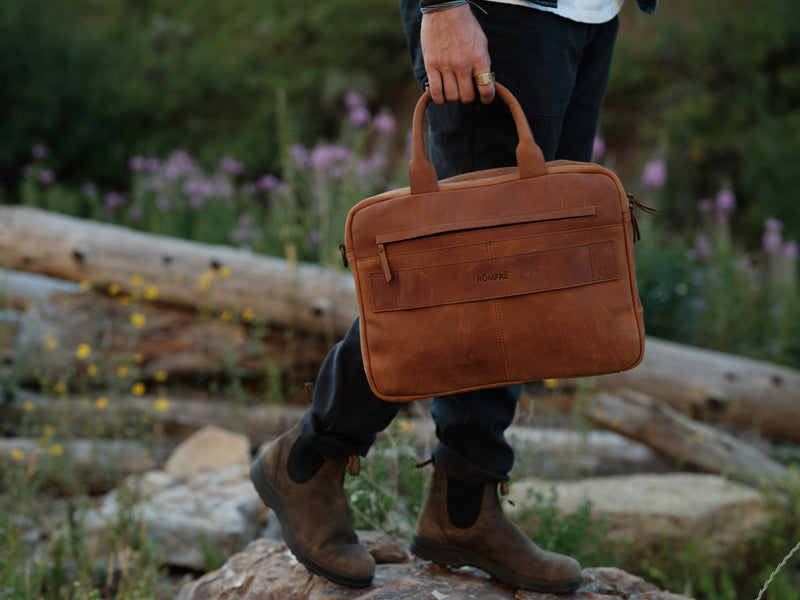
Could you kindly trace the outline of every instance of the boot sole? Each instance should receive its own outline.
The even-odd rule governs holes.
[[[519,589],[523,589],[536,592],[562,594],[570,594],[578,590],[581,584],[581,578],[557,581],[550,581],[527,577],[506,570],[490,560],[463,549],[434,542],[415,533],[410,546],[411,552],[420,558],[439,564],[456,568],[466,566],[476,567],[486,572],[499,582],[507,584]]]
[[[373,577],[353,577],[330,569],[321,564],[304,552],[293,536],[284,507],[276,491],[268,479],[260,459],[256,459],[251,465],[250,472],[250,478],[264,504],[273,510],[278,518],[284,539],[289,549],[297,559],[301,563],[311,572],[335,583],[349,587],[356,588],[370,587]]]

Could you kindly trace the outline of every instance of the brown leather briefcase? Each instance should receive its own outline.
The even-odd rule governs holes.
[[[366,372],[372,390],[383,400],[402,401],[542,379],[590,376],[631,369],[641,361],[644,348],[643,318],[636,285],[633,244],[638,233],[633,214],[634,202],[613,172],[596,164],[567,161],[545,161],[518,102],[506,88],[497,83],[497,92],[510,108],[518,130],[517,167],[484,170],[439,181],[425,150],[422,131],[429,92],[424,93],[414,110],[410,187],[386,192],[359,202],[349,213],[342,250],[353,273],[359,305],[361,346]]]

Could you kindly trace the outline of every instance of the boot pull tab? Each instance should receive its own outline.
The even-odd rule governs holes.
[[[311,382],[305,382],[303,385],[303,390],[307,399],[310,403],[313,402],[313,394],[314,384]]]
[[[356,455],[352,455],[348,457],[347,470],[350,476],[358,476],[360,472],[360,458]]]
[[[433,457],[432,457],[428,459],[415,465],[415,468],[423,468],[430,464],[432,464],[434,461]]]
[[[498,490],[500,495],[506,498],[506,501],[512,506],[516,506],[514,502],[510,499],[506,497],[510,494],[509,493],[509,486],[508,481],[505,480],[498,482]]]

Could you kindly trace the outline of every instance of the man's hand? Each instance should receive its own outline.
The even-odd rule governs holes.
[[[491,72],[487,39],[477,20],[472,13],[469,5],[465,4],[459,7],[423,14],[421,28],[421,46],[432,98],[436,105],[459,101],[469,103],[475,100],[475,87],[473,76]],[[477,87],[481,100],[486,105],[493,100],[495,93],[494,82]]]

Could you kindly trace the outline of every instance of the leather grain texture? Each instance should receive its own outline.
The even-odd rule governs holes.
[[[362,200],[349,212],[345,234],[346,257],[353,271],[359,304],[361,345],[367,377],[375,394],[386,401],[403,401],[541,379],[591,376],[631,369],[641,361],[644,349],[643,317],[636,284],[631,204],[616,174],[598,164],[564,161],[545,162],[516,99],[503,85],[497,85],[498,94],[511,108],[521,142],[517,150],[518,167],[478,171],[438,182],[425,150],[421,135],[424,110],[431,98],[427,92],[417,104],[414,117],[410,186]]]

